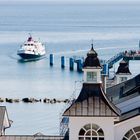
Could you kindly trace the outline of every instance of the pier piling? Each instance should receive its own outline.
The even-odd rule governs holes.
[[[53,66],[53,60],[54,62],[53,58],[53,54],[50,54],[50,66]]]
[[[78,72],[82,72],[82,62],[79,58],[79,60],[77,60],[77,70]]]
[[[71,58],[69,60],[69,68],[70,70],[74,70],[74,60],[75,59]]]
[[[104,66],[103,67],[102,74],[107,76],[108,74],[109,76],[109,67],[107,63],[106,63],[102,65]]]
[[[65,68],[65,57],[63,56],[61,56],[61,68]]]

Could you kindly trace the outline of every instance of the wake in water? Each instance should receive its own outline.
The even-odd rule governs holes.
[[[19,60],[20,59],[16,53],[11,53],[13,54],[8,54],[8,57],[15,60]]]
[[[60,56],[58,55],[66,55],[73,54],[71,55],[75,54],[84,53],[85,55],[87,51],[88,53],[89,49],[84,49],[82,50],[77,50],[65,51],[54,53],[52,54]],[[96,51],[101,50],[111,50],[115,48],[122,49],[128,48],[125,46],[114,46],[116,47],[112,46],[114,47],[109,47],[99,48],[95,48]]]

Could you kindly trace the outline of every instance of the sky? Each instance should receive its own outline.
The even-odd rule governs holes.
[[[0,4],[16,4],[21,3],[21,4],[25,2],[29,4],[33,4],[34,1],[34,4],[43,3],[43,2],[47,3],[45,2],[52,4],[50,3],[55,4],[62,4],[60,3],[67,4],[95,4],[93,3],[97,4],[95,3],[100,4],[115,4],[113,3],[118,4],[140,4],[140,0],[0,0]]]
[[[20,2],[21,1],[36,1],[37,2],[44,1],[48,2],[46,1],[51,2],[85,2],[83,3],[90,2],[137,2],[140,0],[0,0],[0,2],[4,2],[5,1],[9,2],[16,1]]]

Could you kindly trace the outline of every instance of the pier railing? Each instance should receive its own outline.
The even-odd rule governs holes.
[[[75,85],[73,94],[70,96],[69,101],[70,102],[66,103],[60,114],[60,131],[59,129],[60,133],[60,136],[65,136],[65,135],[68,130],[68,128],[69,118],[65,116],[63,116],[64,111],[71,106],[77,97],[80,92],[82,85],[83,81],[75,81]]]
[[[111,68],[113,65],[124,57],[124,52],[121,52],[117,54],[111,58],[105,63],[107,63],[109,68]]]

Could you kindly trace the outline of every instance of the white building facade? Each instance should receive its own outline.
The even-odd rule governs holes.
[[[69,117],[69,140],[140,140],[140,104],[137,105],[137,108],[133,108],[133,110],[129,110],[129,106],[128,104],[128,109],[122,113],[121,112],[121,108],[117,108],[117,104],[116,107],[107,96],[103,88],[103,84],[101,80],[101,66],[99,60],[95,51],[92,46],[91,50],[88,52],[87,57],[85,60],[84,65],[83,72],[84,70],[84,81],[83,86],[80,93],[78,97],[72,104],[64,113],[63,115],[67,117]]]

